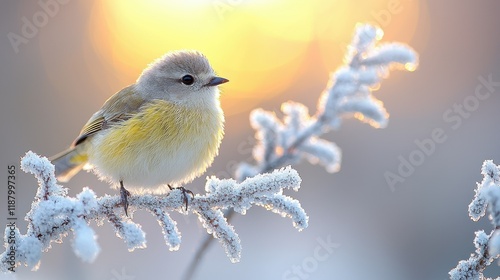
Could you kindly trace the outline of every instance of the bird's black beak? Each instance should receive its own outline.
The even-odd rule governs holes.
[[[206,86],[216,86],[227,82],[230,80],[220,77],[215,77],[211,79],[210,82],[205,85]]]

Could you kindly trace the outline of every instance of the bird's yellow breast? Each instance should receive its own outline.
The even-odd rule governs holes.
[[[105,133],[95,138],[94,148],[89,157],[90,163],[95,166],[101,177],[116,182],[123,179],[125,185],[141,187],[155,186],[161,184],[188,182],[205,171],[218,153],[218,149],[223,136],[223,115],[219,105],[214,108],[202,107],[187,107],[170,103],[166,101],[158,100],[145,107],[138,113],[129,119],[108,129]]]

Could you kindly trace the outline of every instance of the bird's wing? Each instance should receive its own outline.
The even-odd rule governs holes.
[[[128,120],[133,114],[139,111],[141,107],[145,102],[143,98],[134,91],[133,84],[123,89],[112,96],[105,102],[101,109],[94,114],[83,127],[79,135],[72,144],[73,147],[78,145],[85,141],[88,137],[108,128],[112,125]]]

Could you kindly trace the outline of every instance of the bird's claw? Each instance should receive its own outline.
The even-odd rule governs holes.
[[[183,193],[185,204],[185,209],[187,212],[188,208],[188,202],[189,202],[187,194],[190,194],[192,198],[194,198],[194,194],[193,192],[189,190],[184,188],[185,187],[180,187],[176,188],[178,189]],[[170,185],[168,185],[169,189],[171,190],[175,189]]]
[[[128,207],[129,205],[128,200],[128,196],[130,196],[130,192],[124,188],[123,183],[124,182],[120,181],[120,189],[121,199],[121,203],[124,208],[124,210],[127,217],[128,215]]]

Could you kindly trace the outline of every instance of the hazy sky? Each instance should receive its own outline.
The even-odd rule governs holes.
[[[352,1],[211,1],[113,1],[41,0],[37,1],[3,1],[0,5],[0,129],[2,133],[0,144],[0,197],[6,197],[7,165],[17,164],[28,149],[47,157],[65,149],[77,135],[81,127],[111,94],[133,82],[148,63],[166,51],[183,48],[197,49],[205,53],[218,73],[232,81],[223,86],[222,105],[226,115],[226,133],[219,155],[207,173],[230,178],[235,162],[250,161],[253,133],[248,120],[250,110],[259,107],[279,113],[281,103],[290,100],[304,103],[312,113],[331,72],[339,67],[357,22],[374,22],[385,30],[384,42],[396,41],[410,45],[419,53],[420,65],[416,72],[394,71],[375,94],[385,105],[391,117],[386,129],[375,129],[354,119],[346,119],[339,129],[324,136],[342,148],[343,157],[340,172],[332,174],[306,162],[295,166],[303,180],[300,192],[288,194],[299,200],[310,217],[309,228],[297,233],[289,220],[259,208],[253,208],[244,216],[237,216],[232,223],[240,236],[243,248],[241,263],[232,264],[217,241],[210,248],[196,279],[285,279],[286,272],[311,260],[317,247],[328,239],[342,245],[306,273],[307,279],[447,279],[449,270],[473,252],[474,230],[492,230],[488,220],[473,223],[467,215],[467,207],[473,197],[476,183],[482,179],[480,172],[482,162],[489,158],[500,164],[499,104],[500,60],[500,1],[426,1],[408,0]],[[34,273],[20,267],[19,279],[118,279],[123,272],[138,279],[178,279],[206,233],[194,216],[173,215],[182,234],[181,249],[176,252],[169,252],[157,223],[149,214],[139,212],[134,217],[147,234],[148,248],[130,253],[108,224],[98,227],[93,223],[102,251],[93,264],[82,263],[72,252],[70,235],[43,255],[40,270]],[[36,192],[36,180],[18,169],[16,211],[22,233],[27,225],[22,220]],[[116,193],[92,174],[81,173],[66,185],[73,196],[89,185],[100,195]],[[388,172],[402,175],[397,167],[413,158],[417,163],[391,189],[384,176]],[[435,148],[418,161],[419,145],[434,136],[440,131],[439,141],[433,140]],[[186,187],[197,193],[203,192],[204,176]],[[0,224],[6,223],[6,199],[0,199]],[[480,99],[474,94],[481,84],[486,91],[487,97]],[[487,276],[500,276],[500,270],[493,264]],[[485,81],[492,80],[494,85],[487,88]]]

